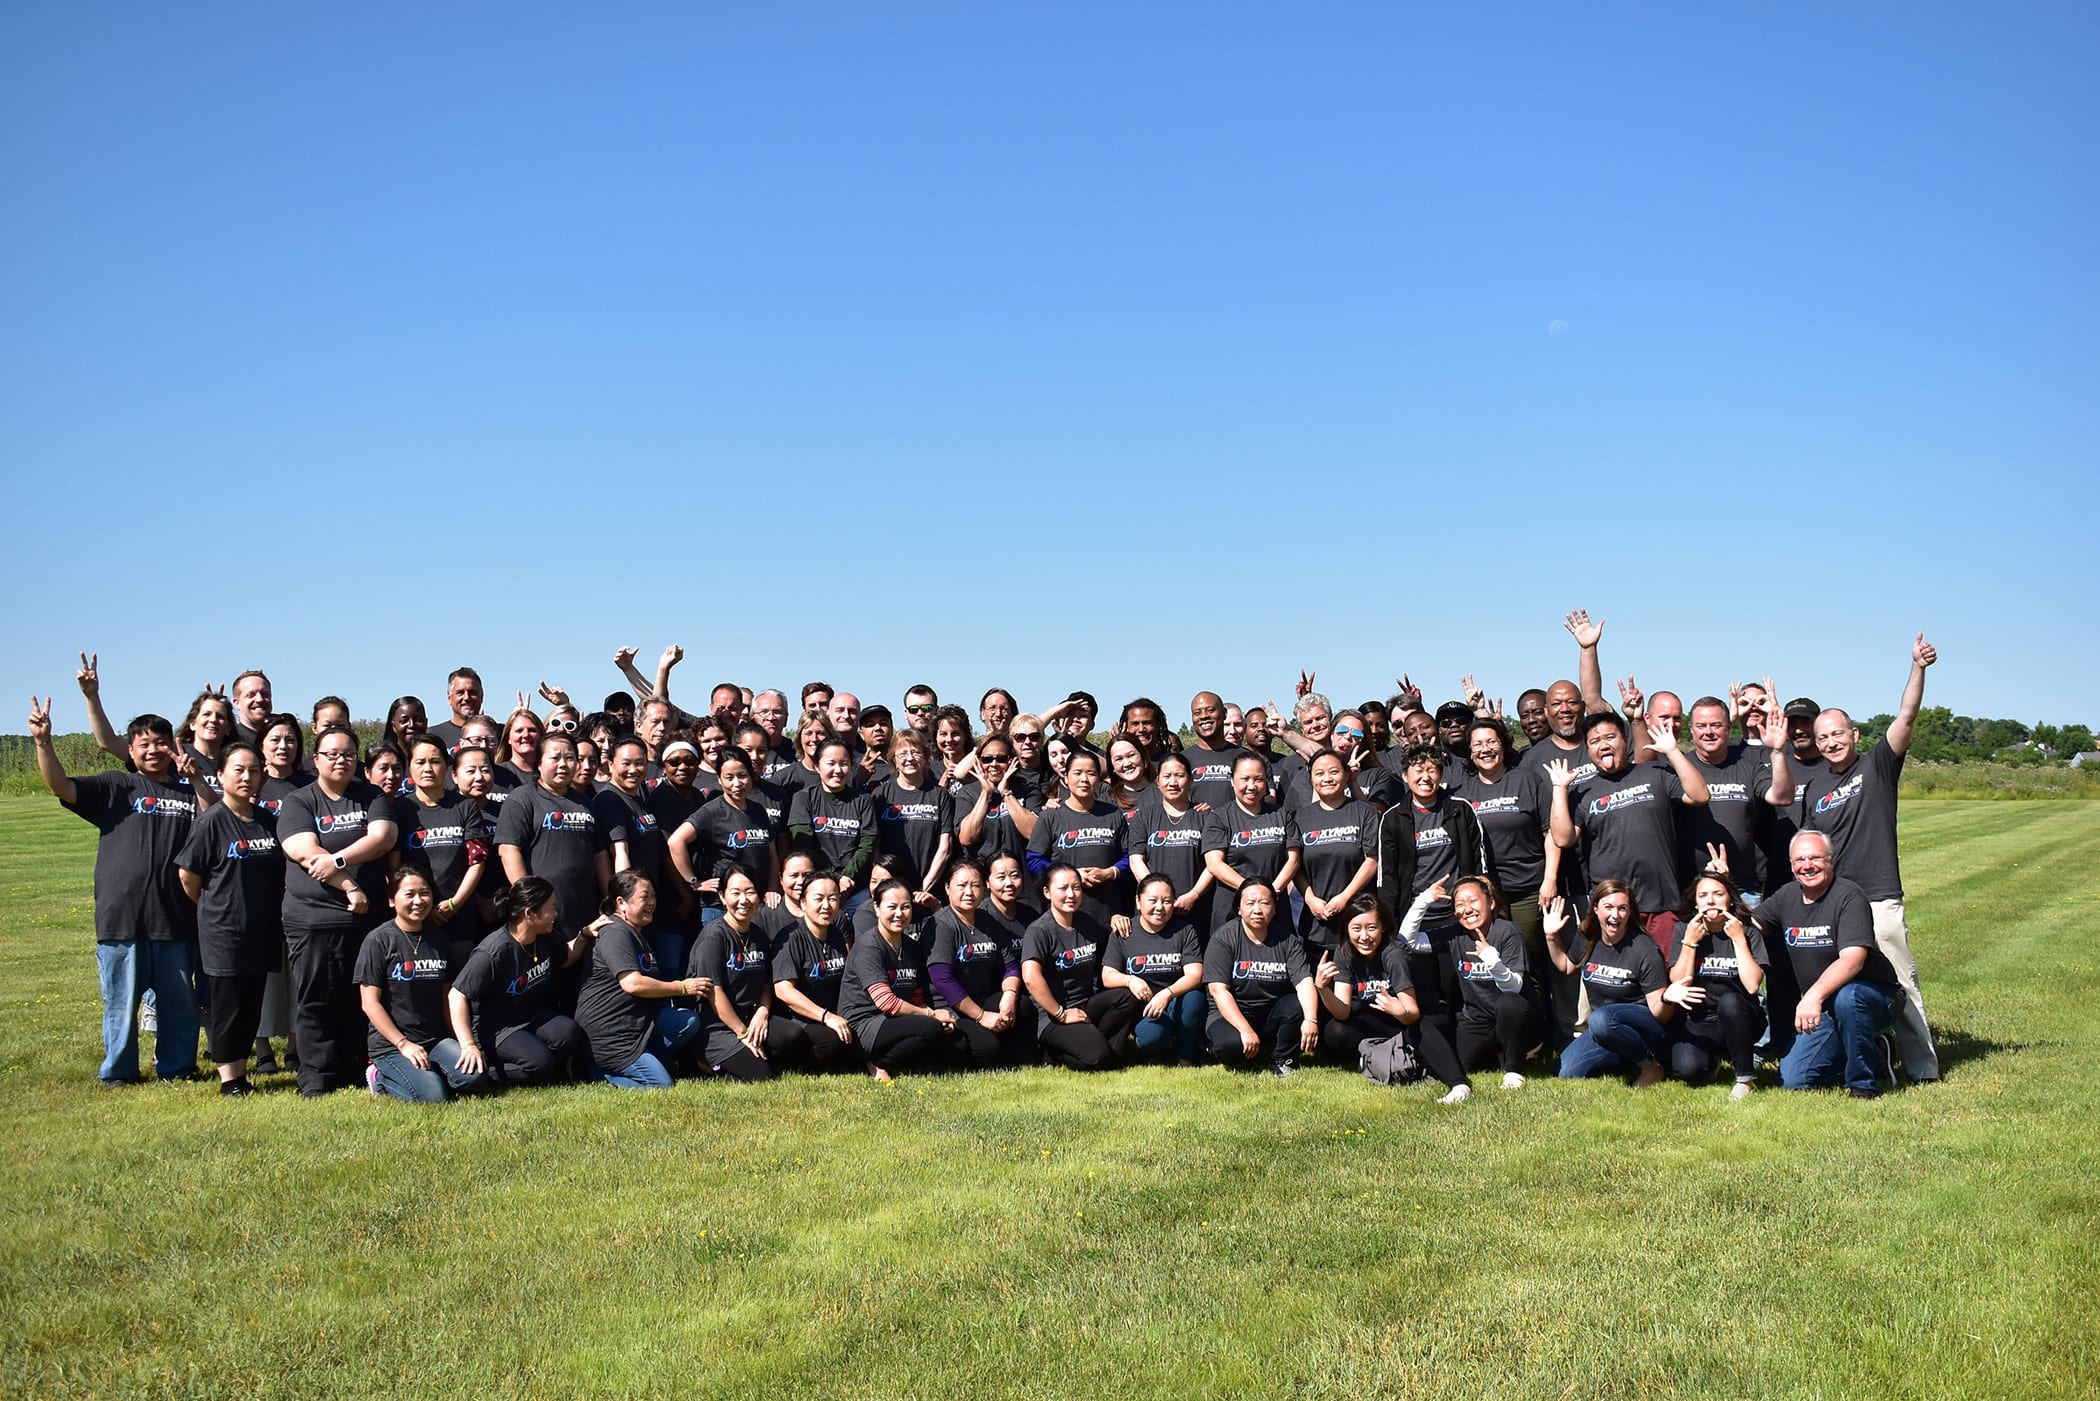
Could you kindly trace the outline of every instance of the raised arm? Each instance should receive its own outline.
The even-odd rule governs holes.
[[[47,697],[41,703],[33,696],[28,722],[40,775],[51,793],[64,804],[71,805],[77,800],[77,786],[65,772],[53,746],[51,730],[51,700]]]
[[[1604,693],[1598,647],[1604,624],[1602,620],[1592,623],[1585,609],[1576,609],[1567,615],[1565,625],[1579,644],[1578,683],[1587,713],[1609,712],[1612,708]]]
[[[99,653],[80,653],[81,664],[76,679],[87,705],[91,736],[101,749],[120,759],[128,758],[128,747],[115,732],[109,720],[99,694]]]
[[[1895,754],[1906,754],[1912,738],[1915,721],[1921,708],[1926,669],[1937,661],[1936,649],[1926,641],[1922,632],[1917,635],[1912,652],[1913,663],[1897,713],[1886,733],[1885,740]]]

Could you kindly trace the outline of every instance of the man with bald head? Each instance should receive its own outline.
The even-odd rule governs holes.
[[[1897,787],[1921,705],[1926,669],[1937,661],[1936,649],[1919,633],[1912,647],[1912,666],[1898,710],[1882,741],[1861,755],[1858,730],[1845,710],[1833,708],[1822,711],[1814,721],[1815,746],[1826,766],[1805,777],[1802,794],[1806,829],[1828,835],[1835,860],[1847,879],[1860,887],[1871,903],[1876,944],[1894,969],[1903,994],[1893,1028],[1906,1070],[1914,1081],[1929,1082],[1939,1079],[1938,1061],[1921,994],[1915,961],[1909,949],[1897,844]]]
[[[1234,763],[1244,750],[1226,739],[1223,732],[1227,707],[1217,693],[1205,691],[1194,696],[1190,703],[1190,720],[1195,739],[1181,750],[1190,767],[1189,802],[1222,811],[1233,799],[1231,772]]]

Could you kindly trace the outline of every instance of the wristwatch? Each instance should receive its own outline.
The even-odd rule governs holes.
[[[340,871],[347,869],[347,863],[343,855],[338,853],[333,855],[333,863],[336,869]]]

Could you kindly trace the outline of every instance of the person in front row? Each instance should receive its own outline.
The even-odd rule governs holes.
[[[1306,961],[1303,943],[1288,927],[1275,925],[1276,895],[1271,885],[1251,878],[1238,887],[1238,917],[1216,929],[1205,952],[1203,968],[1211,1009],[1205,1035],[1213,1055],[1232,1068],[1246,1070],[1270,1069],[1286,1076],[1298,1068],[1298,1054],[1312,1051],[1318,1044],[1317,1002],[1313,971]]]
[[[562,915],[553,884],[542,876],[527,876],[507,888],[496,900],[502,925],[483,940],[456,975],[448,999],[452,1025],[463,1052],[458,1065],[462,1072],[486,1071],[491,1079],[512,1086],[570,1080],[584,1037],[576,1021],[559,1011],[555,1001],[556,972],[580,961],[592,939],[587,930],[565,939],[555,928]]]
[[[1591,897],[1592,912],[1571,941],[1563,939],[1571,920],[1564,901],[1556,897],[1544,915],[1543,925],[1549,956],[1561,972],[1580,976],[1592,1010],[1585,1032],[1561,1052],[1560,1078],[1582,1078],[1633,1070],[1636,1089],[1649,1087],[1662,1080],[1669,1033],[1666,1023],[1684,999],[1686,984],[1671,984],[1668,965],[1656,943],[1642,928],[1637,902],[1629,882],[1610,878],[1596,884]]]
[[[1802,991],[1793,1011],[1794,1042],[1780,1063],[1781,1084],[1788,1089],[1826,1088],[1842,1083],[1853,1098],[1872,1098],[1880,1093],[1882,1080],[1891,1080],[1889,1032],[1904,992],[1895,969],[1876,942],[1872,905],[1862,888],[1836,874],[1829,837],[1819,831],[1798,832],[1788,848],[1794,878],[1760,905],[1754,914],[1768,941],[1777,939]]]

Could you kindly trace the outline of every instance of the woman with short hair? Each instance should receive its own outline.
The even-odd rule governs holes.
[[[1318,1043],[1317,1003],[1312,969],[1307,963],[1302,942],[1276,919],[1277,893],[1265,880],[1248,879],[1239,888],[1239,914],[1214,931],[1204,956],[1204,975],[1211,1008],[1205,1034],[1211,1053],[1233,1069],[1294,1073],[1299,1053],[1311,1051]]]
[[[627,868],[613,875],[608,896],[609,912],[592,926],[591,966],[579,994],[575,1019],[590,1050],[594,1077],[620,1089],[666,1089],[673,1083],[668,1064],[673,1054],[699,1034],[702,1024],[698,1014],[671,999],[712,996],[713,985],[704,977],[666,978],[644,932],[653,918],[657,900],[653,883],[639,869]]]
[[[374,1093],[417,1103],[437,1103],[478,1086],[484,1078],[479,1066],[468,1067],[464,1046],[448,1033],[447,1008],[450,965],[441,943],[427,929],[436,901],[436,890],[426,869],[402,865],[388,876],[386,888],[393,917],[374,928],[365,938],[358,953],[355,972],[362,1010],[368,1022],[367,1048],[370,1059],[367,1083]]]

